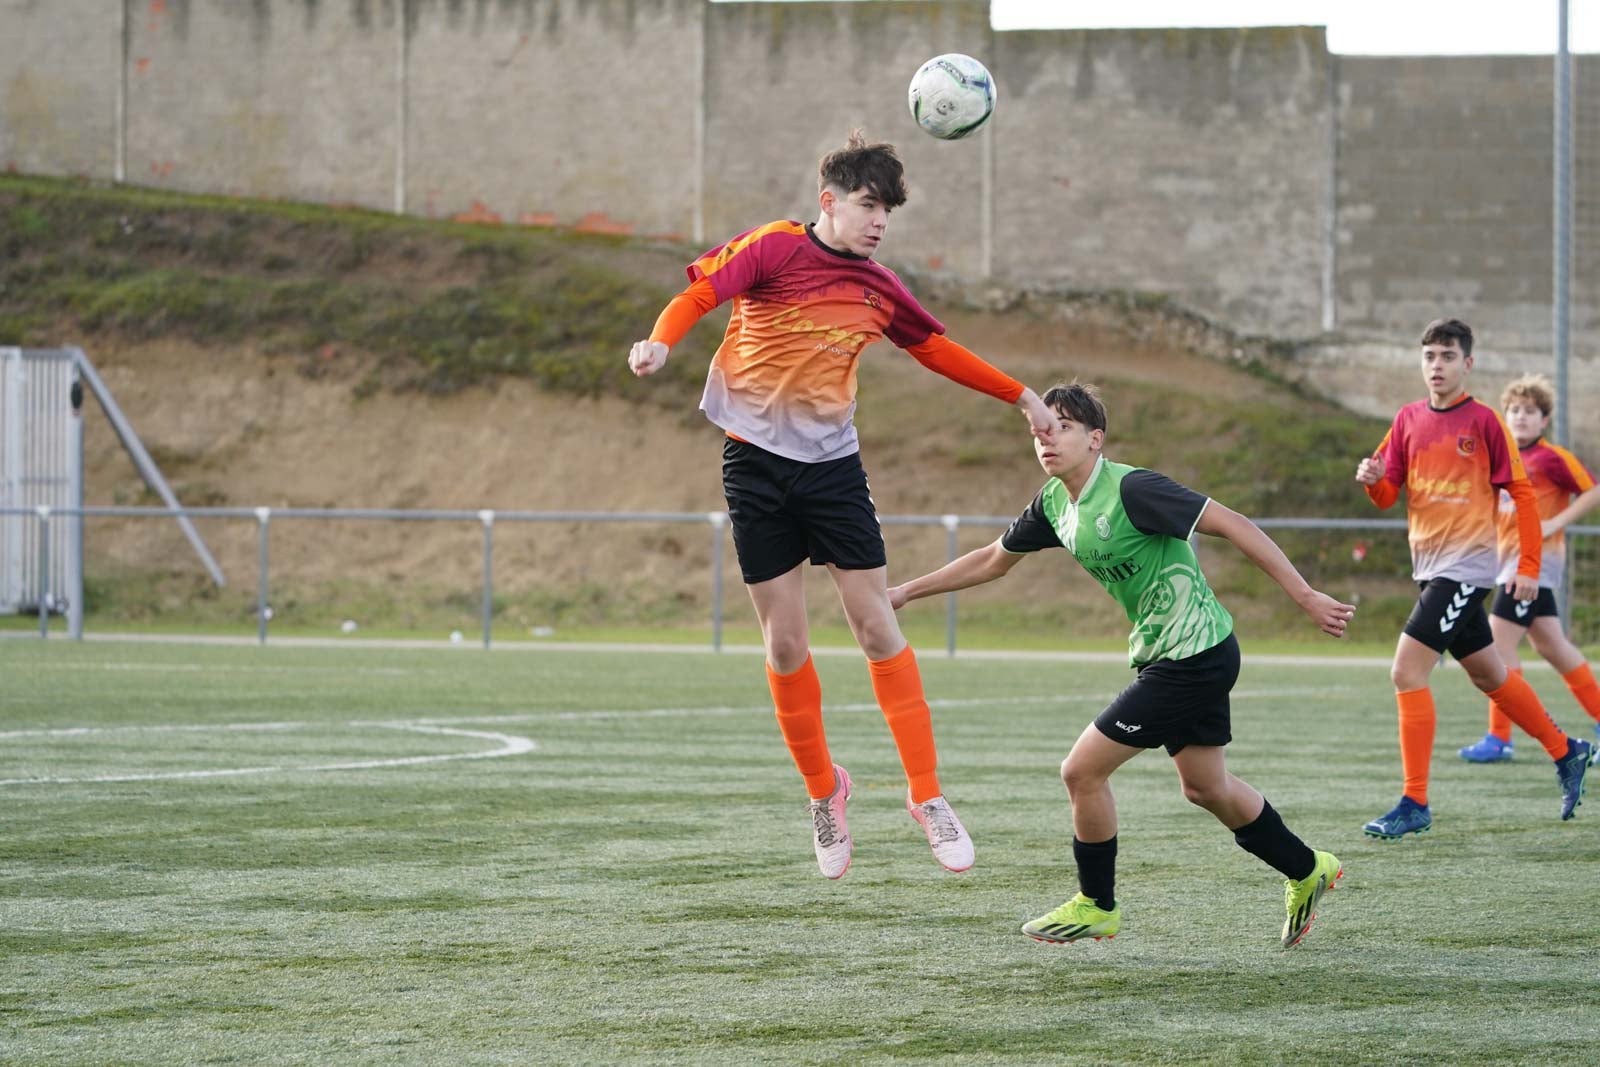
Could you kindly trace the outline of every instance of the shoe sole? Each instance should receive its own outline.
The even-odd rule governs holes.
[[[1294,940],[1283,946],[1287,950],[1300,944],[1310,931],[1317,917],[1317,913],[1314,910]],[[1320,903],[1321,899],[1334,890],[1343,876],[1344,871],[1341,865],[1330,883],[1321,892],[1313,904]]]
[[[1407,830],[1397,834],[1388,834],[1363,828],[1363,832],[1365,836],[1375,839],[1389,841],[1395,841],[1403,839],[1407,834],[1420,835],[1431,831],[1431,824],[1412,830]]]
[[[1065,945],[1084,940],[1092,940],[1097,942],[1103,940],[1114,940],[1117,934],[1089,936],[1070,939],[1058,939],[1034,934],[1024,930],[1025,935],[1036,942],[1053,945]]]

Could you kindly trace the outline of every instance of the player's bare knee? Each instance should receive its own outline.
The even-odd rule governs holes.
[[[1217,783],[1182,780],[1180,783],[1183,796],[1188,801],[1196,806],[1210,810],[1220,803],[1227,791]]]
[[[790,674],[802,667],[810,653],[807,634],[774,634],[768,633],[766,637],[767,658],[773,669],[780,674]]]

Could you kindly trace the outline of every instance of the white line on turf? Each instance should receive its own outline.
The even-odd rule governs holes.
[[[479,738],[499,742],[501,747],[485,751],[307,765],[280,765],[171,772],[132,773],[74,777],[52,776],[0,779],[0,785],[108,783],[213,778],[289,772],[318,772],[371,769],[519,755],[538,749],[537,743],[528,738],[500,733],[453,728],[441,724],[454,723],[496,724],[549,720],[572,720],[747,715],[771,713],[768,705],[744,706],[695,706],[636,709],[602,709],[537,711],[497,715],[433,717],[399,721],[352,720],[341,724],[324,724],[306,721],[204,724],[152,724],[97,727],[72,727],[0,731],[0,740],[33,737],[65,737],[144,732],[199,732],[214,731],[263,732],[323,728],[329,725],[401,730],[423,733]],[[938,699],[928,702],[935,709],[1061,704],[1104,703],[1112,694],[1105,693]],[[1341,686],[1237,690],[1230,695],[1237,699],[1316,695],[1348,689]],[[880,709],[875,702],[827,704],[825,712],[874,712]]]
[[[351,722],[342,725],[400,730],[429,734],[457,736],[495,741],[500,747],[474,752],[350,761],[310,765],[280,765],[169,772],[133,773],[80,776],[44,776],[0,780],[0,786],[47,784],[112,783],[228,777],[274,773],[347,771],[418,765],[452,761],[486,759],[523,754],[535,750],[538,744],[529,738],[493,732],[451,728],[418,723]],[[200,730],[277,729],[317,725],[309,723],[275,723],[271,724],[220,724],[213,726],[153,726],[142,728],[152,730]],[[74,736],[142,729],[138,727],[113,727],[11,732],[0,737],[36,735]]]

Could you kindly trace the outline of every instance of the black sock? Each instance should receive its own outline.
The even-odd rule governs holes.
[[[1080,891],[1095,902],[1096,906],[1108,912],[1115,907],[1114,887],[1117,840],[1115,835],[1106,841],[1094,843],[1087,843],[1073,837],[1073,854],[1077,866]]]
[[[1314,853],[1305,843],[1286,827],[1278,813],[1264,800],[1262,812],[1255,820],[1235,830],[1234,835],[1237,844],[1290,879],[1299,880],[1309,876],[1315,869],[1316,861]]]

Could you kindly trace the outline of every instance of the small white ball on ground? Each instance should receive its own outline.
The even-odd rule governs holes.
[[[342,633],[349,634],[355,632],[358,628],[356,621],[349,619],[345,619],[341,624],[340,628]]]
[[[450,639],[451,643],[456,644],[463,642],[464,636],[460,630],[453,630],[450,634]]]

